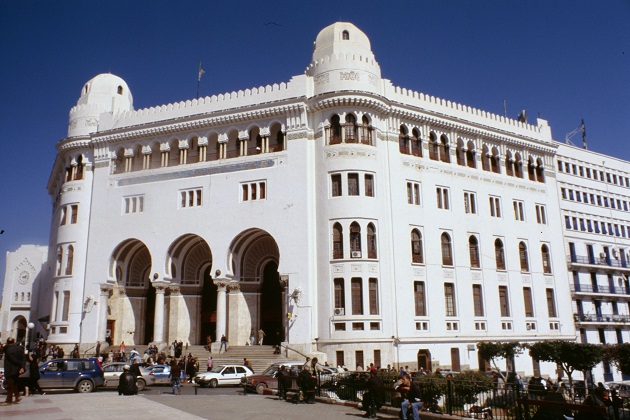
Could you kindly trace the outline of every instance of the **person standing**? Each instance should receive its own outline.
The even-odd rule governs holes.
[[[29,375],[28,386],[30,395],[33,395],[37,393],[44,396],[44,393],[38,383],[39,377],[40,379],[38,360],[36,353],[30,353],[28,357],[29,365]]]
[[[207,370],[208,372],[212,370],[213,365],[213,361],[212,356],[209,356],[207,362]]]
[[[368,392],[364,394],[364,408],[366,411],[367,418],[377,418],[377,412],[383,404],[384,396],[384,385],[382,379],[378,375],[376,370],[370,370],[370,377],[367,382],[367,388]]]
[[[131,373],[129,365],[124,365],[124,372],[120,375],[118,389],[119,395],[133,395],[137,394],[136,377]]]
[[[124,342],[123,340],[119,346],[119,352],[122,358],[122,361],[126,361],[125,357],[126,347]]]
[[[255,333],[253,329],[251,329],[250,336],[250,345],[253,346],[254,346],[255,342]]]
[[[172,360],[169,375],[173,392],[172,392],[174,396],[177,390],[177,395],[181,395],[181,389],[180,378],[182,370],[176,360]]]
[[[252,373],[255,373],[253,367],[252,362],[246,358],[244,358],[244,366],[250,369]]]
[[[228,342],[227,337],[223,334],[221,337],[221,343],[219,351],[220,354],[222,348],[225,352],[227,352],[227,348]]]
[[[266,334],[265,333],[262,328],[258,331],[258,338],[259,342],[258,343],[259,345],[263,345],[263,341]]]
[[[15,403],[20,402],[22,398],[19,394],[18,387],[18,379],[21,374],[25,372],[24,366],[25,364],[24,352],[22,348],[17,345],[14,338],[11,337],[7,339],[6,346],[4,347],[5,361],[5,373],[7,393],[7,397],[5,402],[0,404],[3,405],[8,405],[13,403],[13,397],[15,397]]]

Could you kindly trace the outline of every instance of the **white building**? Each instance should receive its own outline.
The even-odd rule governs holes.
[[[557,153],[557,175],[566,244],[566,251],[575,322],[580,342],[602,344],[626,343],[630,341],[630,289],[628,278],[630,271],[630,163],[569,145],[560,144]],[[601,363],[594,371],[594,377],[608,381],[630,379],[608,363]]]
[[[411,367],[464,369],[480,367],[475,345],[480,340],[519,340],[576,339],[554,166],[557,146],[546,121],[528,124],[395,86],[382,76],[366,35],[352,24],[339,22],[322,30],[317,37],[312,61],[305,72],[288,82],[135,111],[130,89],[121,78],[101,73],[83,86],[77,105],[70,111],[68,137],[61,140],[48,187],[54,208],[49,251],[40,286],[41,296],[32,317],[49,319],[48,342],[69,345],[78,341],[86,351],[110,335],[115,344],[167,343],[177,339],[197,344],[226,333],[231,344],[244,344],[252,330],[264,329],[269,343],[282,342],[302,352],[322,354],[331,362],[349,367],[400,363]],[[516,370],[530,373],[535,369],[555,377],[555,366],[534,364],[524,355],[516,360]],[[3,334],[9,333],[14,315],[4,311]]]

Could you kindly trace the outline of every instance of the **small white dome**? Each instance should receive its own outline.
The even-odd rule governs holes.
[[[76,106],[71,109],[69,118],[68,135],[70,137],[90,134],[98,130],[99,118],[102,113],[108,113],[115,114],[133,110],[133,98],[130,90],[126,82],[121,78],[112,74],[100,74],[85,83],[81,91],[81,95]]]
[[[367,57],[374,58],[369,39],[364,33],[351,23],[347,22],[337,22],[321,30],[316,39],[314,47],[313,61],[341,53],[350,53]]]

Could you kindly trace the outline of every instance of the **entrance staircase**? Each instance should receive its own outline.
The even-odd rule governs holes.
[[[215,366],[223,364],[233,364],[242,365],[244,357],[251,361],[255,373],[262,373],[266,368],[275,363],[291,360],[281,354],[273,354],[274,350],[274,346],[257,346],[230,346],[227,352],[223,351],[220,353],[210,353],[202,346],[196,345],[194,346],[189,346],[187,354],[191,353],[199,359],[200,372],[205,372],[207,359],[211,355]]]

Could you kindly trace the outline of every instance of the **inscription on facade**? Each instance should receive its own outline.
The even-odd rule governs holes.
[[[340,72],[340,80],[360,81],[360,73],[353,71],[349,71],[351,72]]]
[[[315,85],[319,85],[324,84],[329,82],[329,75],[328,73],[324,73],[317,76],[316,76],[314,81]]]

